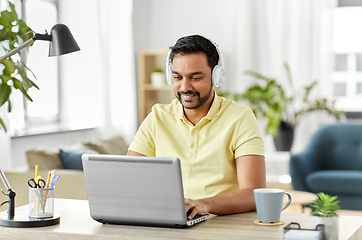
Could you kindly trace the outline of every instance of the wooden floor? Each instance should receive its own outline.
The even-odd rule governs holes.
[[[287,191],[290,190],[292,190],[292,188],[291,184],[277,183],[272,183],[268,182],[267,185],[268,188],[274,188],[283,189]],[[338,213],[339,215],[352,216],[361,216],[362,218],[362,211],[344,210],[339,210]],[[302,211],[300,207],[292,206],[292,205],[286,209],[285,212],[299,213],[303,212]],[[304,213],[310,213],[311,209],[309,208],[304,208]]]

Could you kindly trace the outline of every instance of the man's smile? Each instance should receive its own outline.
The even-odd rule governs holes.
[[[188,102],[192,101],[194,98],[199,96],[200,94],[197,92],[178,92],[179,97],[185,101]]]

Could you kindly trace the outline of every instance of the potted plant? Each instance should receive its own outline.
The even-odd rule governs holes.
[[[233,94],[227,93],[221,94],[227,97],[231,97],[234,101],[247,100],[250,104],[250,106],[257,118],[263,118],[267,119],[267,125],[265,130],[266,134],[273,135],[277,151],[289,151],[291,148],[294,136],[294,129],[304,115],[314,111],[325,111],[339,120],[344,114],[344,113],[335,109],[334,105],[334,101],[329,101],[325,98],[310,100],[310,93],[317,84],[317,80],[305,87],[301,93],[297,93],[294,87],[292,76],[288,63],[283,63],[287,74],[291,95],[289,96],[286,91],[275,79],[264,76],[254,71],[246,71],[245,74],[252,76],[262,81],[261,85],[254,85],[241,94]]]
[[[35,79],[35,76],[28,67],[20,60],[21,52],[7,59],[0,63],[0,108],[7,102],[8,106],[7,112],[11,112],[12,108],[10,97],[13,89],[20,90],[26,98],[32,101],[31,97],[27,94],[28,88],[35,87],[39,89],[35,83],[28,78],[28,70]],[[23,42],[28,40],[34,36],[32,29],[27,26],[24,21],[18,18],[18,15],[13,4],[9,1],[9,10],[2,11],[0,15],[0,43],[4,52],[8,52],[20,45]],[[6,131],[7,130],[4,122],[0,115],[0,126]]]
[[[151,83],[153,87],[158,88],[162,86],[166,83],[165,79],[165,75],[163,69],[158,67],[157,66],[151,74]]]
[[[318,199],[315,200],[311,205],[312,212],[310,213],[312,217],[311,218],[311,226],[313,229],[319,224],[324,224],[326,240],[331,240],[338,239],[338,233],[339,235],[338,226],[339,228],[337,210],[341,209],[340,208],[339,203],[341,201],[337,201],[337,196],[331,196],[322,192],[317,193]]]

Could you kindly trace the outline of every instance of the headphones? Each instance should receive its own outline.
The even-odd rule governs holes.
[[[216,87],[218,87],[222,85],[225,77],[225,71],[223,59],[222,54],[217,44],[215,43],[210,39],[204,36],[198,35],[206,39],[214,45],[217,51],[219,57],[218,64],[213,68],[212,73],[212,84]],[[166,62],[166,75],[167,83],[172,86],[172,66],[173,66],[172,62],[170,58],[171,53],[171,49],[170,49],[167,55]],[[192,35],[187,35],[190,36],[194,36]],[[188,36],[183,36],[186,37]]]

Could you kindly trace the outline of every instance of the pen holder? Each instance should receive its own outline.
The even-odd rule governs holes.
[[[54,188],[33,188],[29,187],[29,217],[34,218],[49,218],[53,217],[54,211]]]

